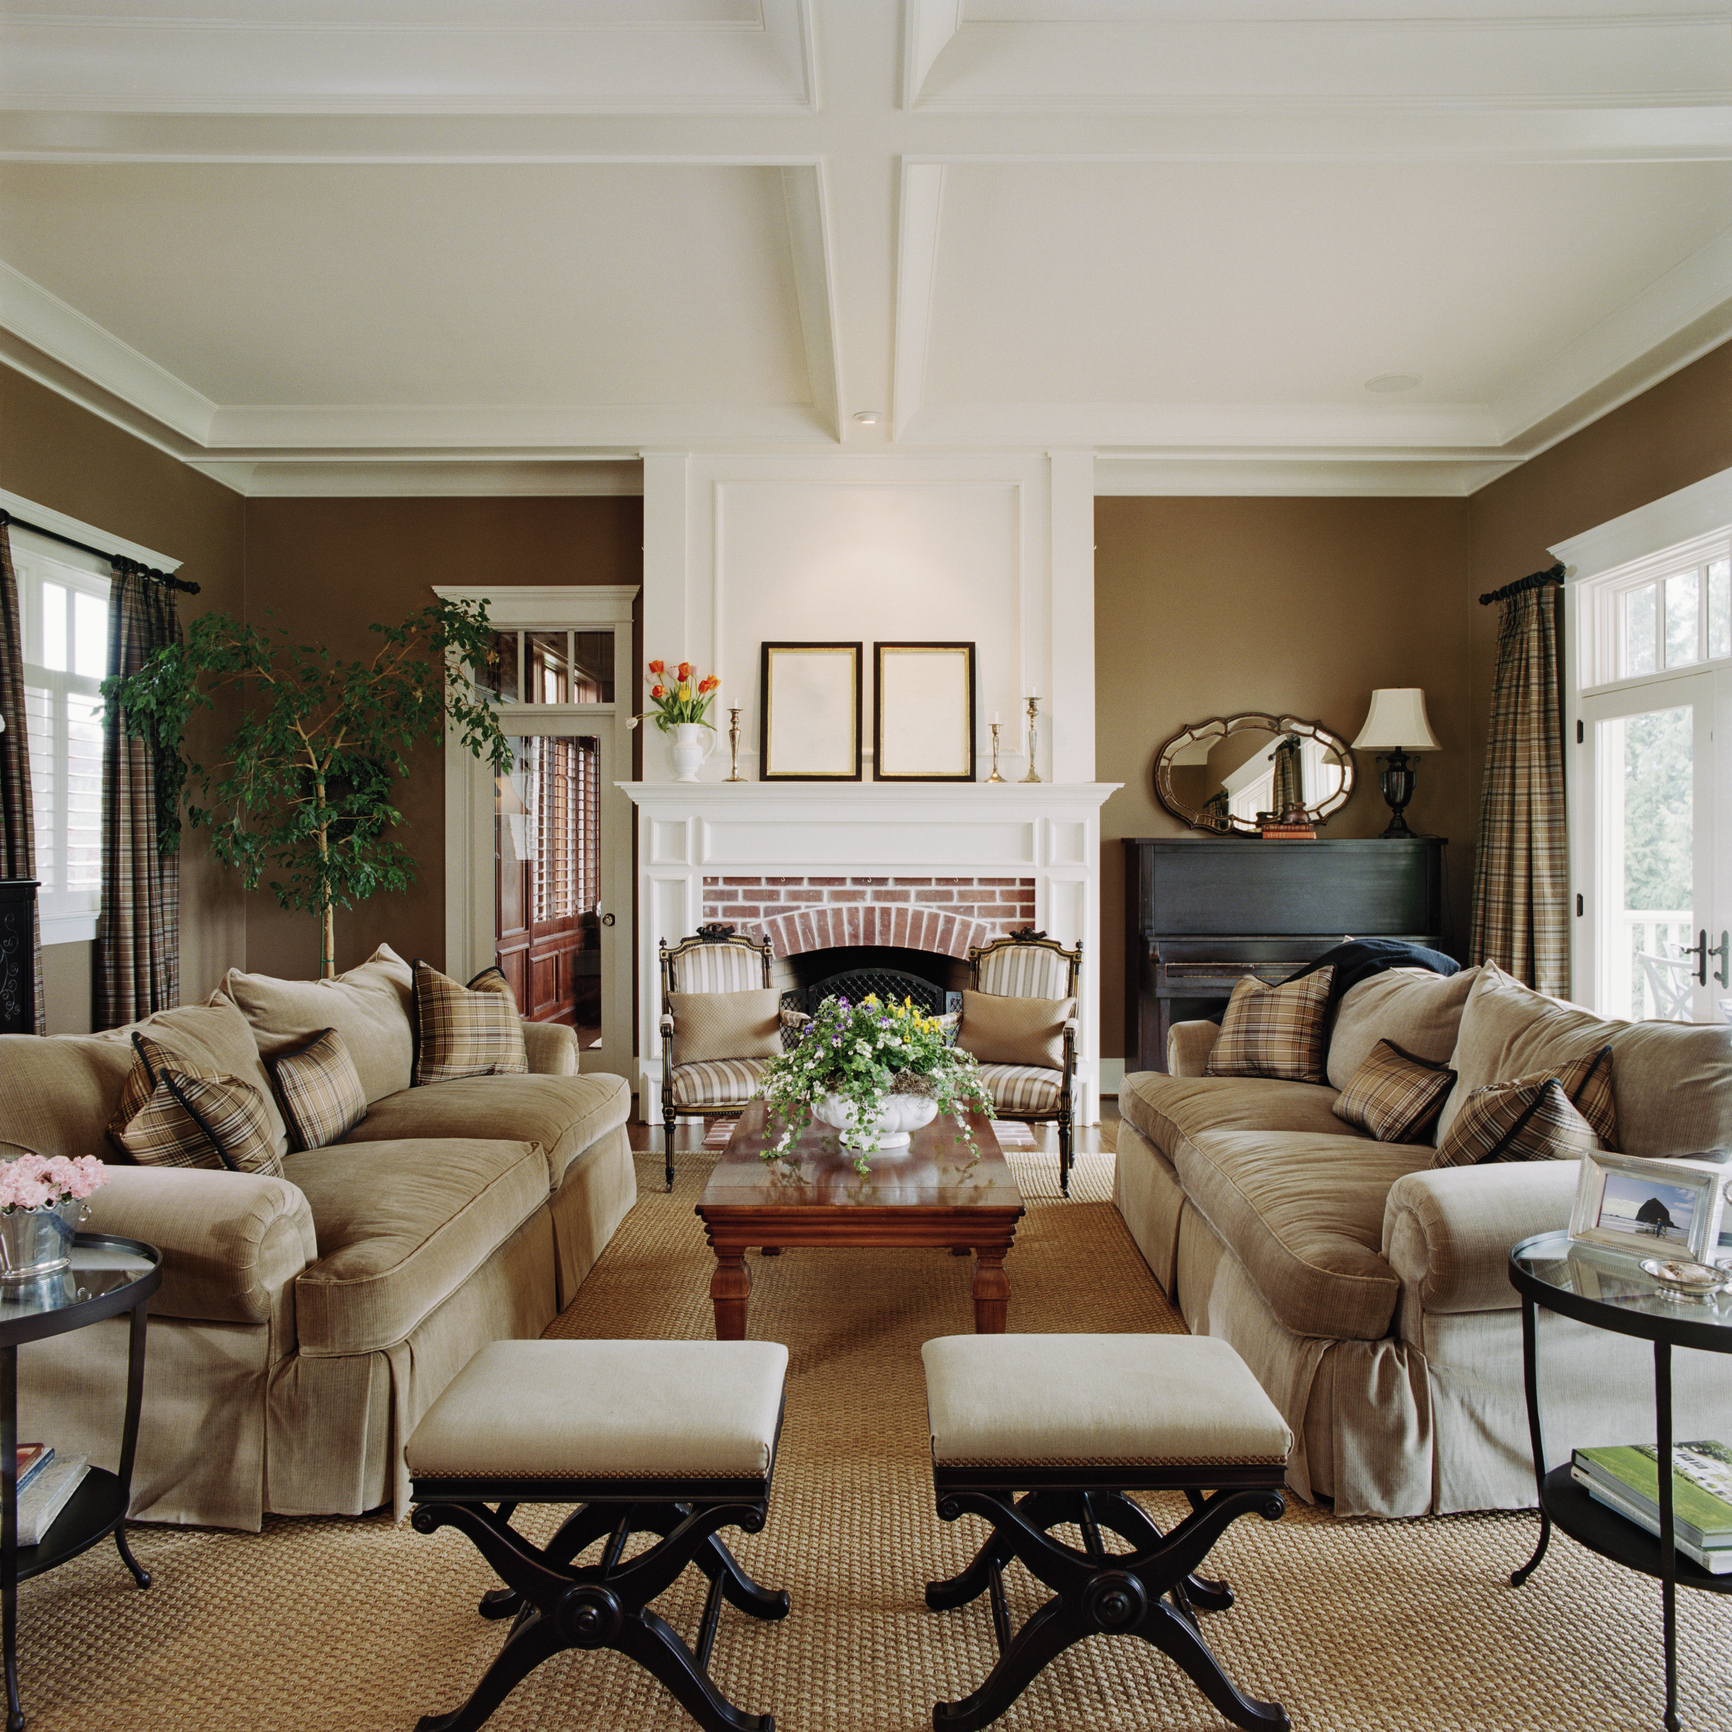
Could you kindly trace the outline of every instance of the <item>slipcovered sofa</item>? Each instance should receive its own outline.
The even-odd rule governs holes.
[[[556,1025],[524,1024],[530,1074],[477,1076],[411,1088],[414,1034],[410,967],[384,947],[366,964],[332,982],[288,982],[234,971],[207,1005],[167,1010],[138,1025],[177,1058],[253,1082],[267,1101],[285,1176],[125,1164],[105,1134],[133,1060],[128,1028],[86,1037],[0,1036],[0,1139],[46,1154],[99,1154],[111,1163],[109,1184],[93,1196],[87,1230],[140,1238],[163,1251],[164,1281],[152,1303],[133,1507],[140,1519],[258,1529],[263,1514],[355,1514],[390,1502],[403,1515],[409,1492],[400,1447],[423,1412],[480,1346],[496,1338],[537,1336],[572,1297],[636,1197],[624,1079],[579,1073],[574,1033]],[[122,1318],[20,1351],[20,1432],[115,1465],[124,1395],[126,1321]],[[336,1146],[292,1151],[263,1059],[335,1026],[354,1059],[369,1104],[365,1118]]]
[[[1682,1156],[1732,1145],[1732,1027],[1608,1021],[1532,991],[1492,965],[1449,977],[1396,968],[1355,986],[1340,1000],[1326,1057],[1329,1086],[1202,1074],[1219,1029],[1210,1022],[1172,1028],[1168,1074],[1131,1073],[1122,1084],[1115,1201],[1150,1268],[1193,1332],[1226,1338],[1250,1365],[1296,1434],[1288,1482],[1305,1499],[1332,1498],[1337,1513],[1388,1516],[1533,1505],[1535,1493],[1522,1380],[1520,1302],[1507,1277],[1508,1249],[1525,1235],[1568,1226],[1579,1160],[1432,1168],[1435,1146],[1471,1090],[1487,1083],[1536,1075],[1610,1045],[1619,1149],[1643,1157]],[[1573,1447],[1653,1439],[1653,1361],[1648,1345],[1540,1313],[1541,1407],[1553,1466]],[[1459,1074],[1429,1143],[1383,1144],[1343,1123],[1331,1110],[1339,1091],[1382,1038],[1424,1059],[1447,1062]],[[1681,1351],[1675,1357],[1678,1436],[1726,1436],[1732,1368],[1722,1356]]]

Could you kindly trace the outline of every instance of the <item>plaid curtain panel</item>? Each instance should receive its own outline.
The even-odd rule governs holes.
[[[179,851],[175,824],[181,778],[178,755],[126,735],[118,710],[110,706],[104,721],[104,786],[101,890],[102,920],[95,1015],[98,1028],[116,1027],[179,1003]],[[173,591],[120,563],[110,589],[108,674],[113,677],[135,673],[156,650],[182,641]]]
[[[1568,992],[1568,890],[1556,605],[1553,586],[1545,585],[1505,599],[1502,607],[1472,895],[1469,960],[1475,964],[1490,960],[1538,991],[1560,997]]]
[[[296,1149],[321,1148],[337,1143],[367,1116],[367,1098],[355,1063],[339,1032],[329,1027],[301,1046],[266,1059]]]
[[[413,964],[417,1044],[413,1083],[419,1086],[476,1075],[527,1073],[527,1053],[516,1003],[503,976],[490,969],[477,976],[474,989],[464,986],[419,959]]]
[[[1338,1118],[1367,1132],[1380,1142],[1406,1143],[1419,1141],[1456,1082],[1456,1071],[1418,1058],[1388,1040],[1380,1040],[1331,1108]]]
[[[1494,1084],[1472,1091],[1438,1146],[1433,1167],[1465,1166],[1496,1162],[1575,1159],[1595,1148],[1595,1133],[1585,1118],[1571,1104],[1557,1078],[1548,1076]]]
[[[1235,985],[1223,1017],[1222,1032],[1211,1051],[1205,1071],[1208,1076],[1257,1076],[1319,1084],[1327,1082],[1325,1025],[1334,968],[1330,966],[1273,988],[1248,975]]]
[[[132,1035],[135,1057],[108,1131],[117,1148],[139,1164],[213,1168],[282,1175],[275,1149],[275,1136],[259,1091],[246,1081],[182,1061],[146,1035]]]
[[[23,646],[18,587],[6,527],[0,524],[0,718],[5,728],[0,734],[0,878],[29,879],[35,878],[34,815],[24,697]],[[35,990],[32,1028],[39,1034],[45,1031],[44,993],[40,951],[40,920],[33,922],[32,938]],[[5,981],[5,962],[0,959],[0,988],[10,998],[17,988]]]

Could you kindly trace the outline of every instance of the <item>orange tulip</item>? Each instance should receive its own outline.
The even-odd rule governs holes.
[[[699,691],[700,695],[709,693],[719,686],[719,679],[714,676],[707,676],[699,685]]]
[[[664,661],[657,659],[649,662],[648,670],[652,675],[660,676],[664,674],[666,670]]]
[[[665,698],[666,694],[666,688],[659,684],[652,687],[650,696],[653,701],[659,701]]]
[[[679,665],[677,671],[677,677],[682,684],[690,680],[693,669],[690,663],[682,661]]]

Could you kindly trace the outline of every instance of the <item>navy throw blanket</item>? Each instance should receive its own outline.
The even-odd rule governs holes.
[[[1425,968],[1447,978],[1459,972],[1462,965],[1442,952],[1392,939],[1350,939],[1328,950],[1286,978],[1294,981],[1327,966],[1334,966],[1326,1013],[1326,1027],[1331,1028],[1341,998],[1351,987],[1376,974],[1397,967]],[[1220,1024],[1225,1006],[1207,1019]]]

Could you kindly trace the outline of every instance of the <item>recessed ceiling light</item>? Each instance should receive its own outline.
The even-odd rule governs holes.
[[[1421,382],[1421,377],[1408,373],[1390,373],[1376,376],[1366,381],[1364,387],[1368,391],[1380,394],[1392,394],[1408,391],[1418,386]]]
[[[853,418],[856,422],[869,426],[878,424],[882,420],[881,411],[866,409],[854,413]]]

